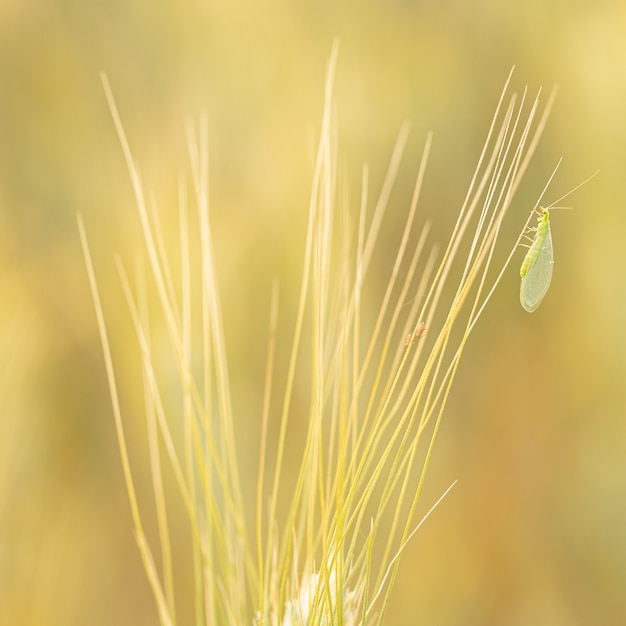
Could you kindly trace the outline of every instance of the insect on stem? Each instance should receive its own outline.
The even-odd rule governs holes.
[[[415,330],[410,333],[409,334],[406,339],[405,346],[408,346],[413,343],[413,341],[423,336],[426,331],[426,326],[424,322],[420,321]]]

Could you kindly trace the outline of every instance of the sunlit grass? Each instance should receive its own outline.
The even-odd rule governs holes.
[[[121,456],[139,550],[163,625],[177,624],[175,558],[169,516],[182,503],[189,520],[195,583],[196,624],[366,624],[382,622],[406,543],[418,527],[417,506],[446,403],[466,342],[509,261],[492,268],[500,227],[538,142],[553,99],[540,114],[538,98],[530,103],[504,89],[476,169],[448,242],[442,247],[429,242],[430,225],[415,219],[432,139],[427,137],[404,224],[384,293],[378,293],[368,277],[389,198],[408,137],[408,125],[401,129],[381,191],[372,204],[367,168],[363,169],[359,209],[355,212],[338,177],[336,128],[332,94],[337,49],[329,62],[320,135],[313,178],[295,331],[290,343],[286,379],[277,384],[274,374],[279,334],[279,286],[273,286],[268,321],[268,338],[255,502],[245,501],[228,362],[209,211],[207,122],[187,125],[192,187],[191,194],[181,178],[179,217],[179,258],[175,264],[168,257],[157,210],[148,203],[106,77],[103,83],[131,177],[142,227],[149,272],[137,271],[133,281],[120,261],[118,266],[142,356],[149,449],[158,527],[160,563],[147,537],[132,473],[105,320],[82,221],[79,226],[102,341]],[[152,348],[151,322],[157,318],[165,325],[178,375],[177,397],[165,399],[161,365]],[[293,400],[297,376],[310,391],[307,407]],[[278,420],[275,457],[267,454],[273,418]],[[165,476],[174,480],[181,497],[175,501],[166,496]],[[300,446],[287,456],[302,459],[297,468],[286,465],[287,447]],[[292,436],[295,418],[307,426],[304,437]],[[373,320],[364,310],[365,302],[378,302]],[[193,291],[201,293],[200,310],[193,310]],[[146,294],[152,289],[158,295],[158,306]],[[168,408],[177,403],[182,410],[174,415]],[[255,510],[253,524],[245,512]],[[517,242],[504,244],[513,253]],[[280,386],[280,398],[272,394]]]

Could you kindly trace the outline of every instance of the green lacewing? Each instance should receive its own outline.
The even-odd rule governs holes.
[[[532,312],[536,310],[547,292],[552,278],[554,259],[548,209],[541,207],[534,239],[525,257],[520,270],[521,281],[520,294],[520,301],[523,308],[528,312]]]
[[[549,209],[562,208],[570,208],[553,206],[588,182],[597,174],[599,170],[585,180],[552,204],[549,208],[539,207],[538,212],[537,227],[533,229],[535,236],[520,268],[521,283],[520,290],[520,301],[523,308],[528,312],[534,312],[541,303],[549,288],[552,278],[554,259],[549,217]]]

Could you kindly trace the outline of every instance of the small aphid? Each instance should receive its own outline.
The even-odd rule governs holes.
[[[520,301],[523,308],[528,312],[532,312],[536,310],[547,292],[552,278],[554,260],[549,218],[549,210],[541,207],[534,239],[525,257],[520,270],[521,281],[520,294]]]
[[[426,326],[424,322],[420,321],[415,330],[408,335],[404,346],[409,346],[414,340],[420,338],[426,331]]]

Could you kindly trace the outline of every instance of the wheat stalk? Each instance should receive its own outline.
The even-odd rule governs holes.
[[[173,477],[191,526],[196,624],[330,625],[382,623],[404,547],[421,522],[416,520],[418,502],[449,393],[467,341],[511,257],[495,272],[491,266],[501,226],[538,142],[553,101],[554,93],[539,116],[539,96],[527,106],[526,93],[508,96],[509,75],[455,226],[444,248],[428,243],[430,224],[418,221],[419,198],[432,139],[427,137],[413,193],[384,294],[372,295],[368,278],[380,229],[408,137],[408,125],[401,128],[382,189],[370,214],[368,169],[364,167],[360,205],[355,215],[337,175],[337,143],[332,94],[337,53],[335,45],[328,66],[323,115],[312,186],[298,308],[283,395],[274,399],[274,366],[280,331],[278,285],[272,288],[256,495],[254,524],[247,524],[228,366],[209,211],[207,122],[187,126],[195,217],[183,178],[180,187],[180,276],[175,276],[166,252],[158,211],[149,205],[106,77],[103,84],[130,174],[143,232],[148,271],[138,270],[134,289],[120,260],[118,265],[142,357],[148,437],[157,516],[160,565],[156,564],[145,532],[131,469],[106,324],[82,219],[78,222],[103,348],[122,463],[138,545],[163,625],[177,625],[174,566],[168,509],[177,505],[165,496],[164,474]],[[166,326],[178,377],[180,416],[168,414],[151,341],[150,321],[158,316]],[[286,467],[285,456],[295,415],[308,428],[298,453],[302,463],[295,470]],[[294,384],[303,369],[311,388],[308,408],[294,405]],[[271,420],[278,413],[277,457],[267,458]],[[200,258],[195,263],[190,252],[192,229],[199,231]],[[200,316],[193,316],[191,292],[202,290]],[[374,322],[366,321],[365,301],[378,301]],[[157,291],[158,309],[148,306],[147,286]]]

